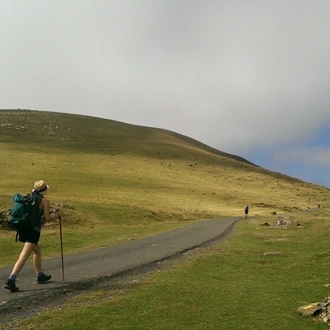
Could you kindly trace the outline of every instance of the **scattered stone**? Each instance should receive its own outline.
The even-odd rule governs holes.
[[[54,208],[56,209],[60,208],[58,209],[74,209],[72,210],[76,209],[71,205],[67,203],[54,203]]]
[[[265,252],[261,254],[265,256],[268,255],[276,256],[280,256],[283,254],[280,252]]]
[[[309,304],[304,306],[300,306],[297,310],[297,312],[303,316],[312,317],[314,317],[330,325],[330,295],[323,300],[323,302],[317,302]]]
[[[279,228],[285,228],[292,227],[292,222],[286,218],[284,217],[282,217],[278,219],[276,227]]]
[[[320,313],[320,312],[322,308],[322,303],[318,302],[314,303],[312,303],[307,305],[301,306],[297,309],[297,312],[303,316],[315,316]]]

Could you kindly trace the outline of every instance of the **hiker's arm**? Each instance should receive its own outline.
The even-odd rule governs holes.
[[[49,209],[50,204],[48,200],[47,199],[43,199],[43,203],[44,219],[45,221],[49,221],[57,219],[61,216],[61,211],[58,211],[54,214],[50,214]]]

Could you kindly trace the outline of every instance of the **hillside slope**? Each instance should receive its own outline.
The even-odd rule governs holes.
[[[93,151],[93,152],[121,154],[129,153],[133,153],[150,157],[159,157],[163,155],[176,157],[176,153],[181,150],[180,158],[188,157],[195,152],[208,153],[239,161],[253,165],[243,158],[238,156],[225,153],[210,147],[186,136],[173,132],[167,130],[133,125],[111,120],[87,116],[58,113],[42,111],[20,110],[2,110],[0,113],[0,141],[11,143],[19,142],[25,146],[34,143],[47,144],[47,147],[61,148],[63,150],[79,149],[83,152]]]
[[[57,201],[69,201],[87,208],[93,203],[103,209],[123,207],[150,210],[152,218],[156,214],[164,214],[164,218],[174,214],[189,218],[211,217],[225,215],[241,215],[244,204],[249,203],[253,214],[268,214],[272,211],[288,211],[301,210],[315,207],[319,204],[326,205],[330,195],[329,189],[261,168],[238,156],[225,153],[208,146],[188,137],[166,130],[127,124],[110,120],[85,116],[42,111],[20,110],[0,110],[0,150],[3,156],[3,161],[0,166],[4,178],[0,190],[0,201],[6,208],[8,198],[17,190],[26,189],[35,179],[43,178],[53,186],[52,195]]]

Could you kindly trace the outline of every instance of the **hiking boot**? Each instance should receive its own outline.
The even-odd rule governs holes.
[[[8,279],[4,287],[6,289],[10,290],[12,292],[16,292],[20,290],[18,289],[20,288],[16,287],[15,280],[12,280]]]
[[[43,273],[44,274],[42,274],[37,277],[37,281],[39,284],[49,281],[51,279],[51,275],[47,275]]]

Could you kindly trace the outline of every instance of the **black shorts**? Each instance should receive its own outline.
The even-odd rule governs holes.
[[[32,229],[23,229],[25,230],[18,231],[18,240],[21,242],[26,242],[33,243],[37,245],[39,241],[40,237],[40,232]]]

